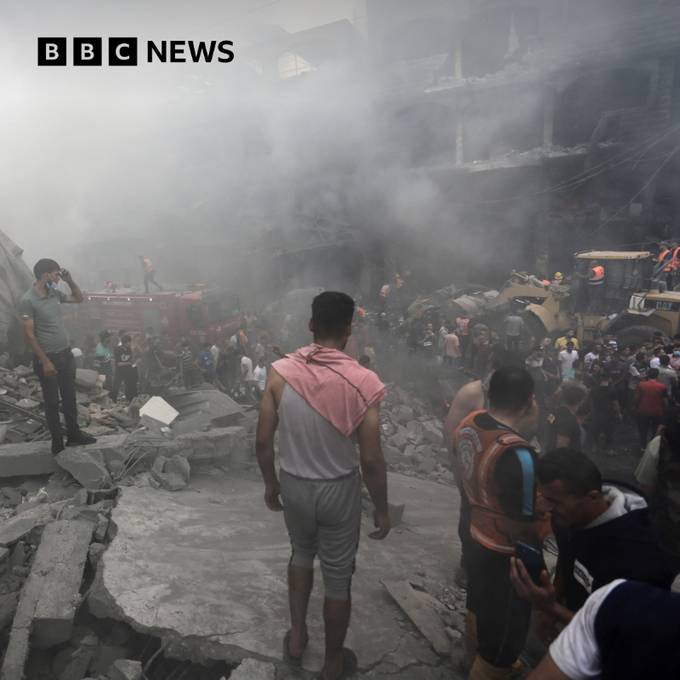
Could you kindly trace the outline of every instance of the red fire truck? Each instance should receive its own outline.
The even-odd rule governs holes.
[[[67,306],[67,322],[74,336],[96,335],[100,330],[107,329],[113,331],[123,330],[134,333],[141,333],[151,328],[154,335],[161,336],[171,343],[176,343],[182,336],[199,341],[218,341],[230,336],[238,329],[242,319],[237,297],[218,290],[202,289],[183,293],[164,291],[145,294],[137,292],[84,292],[84,304]]]

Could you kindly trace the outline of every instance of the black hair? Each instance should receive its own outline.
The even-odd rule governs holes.
[[[659,358],[660,362],[660,364],[664,366],[668,366],[670,363],[670,358],[666,353]]]
[[[109,331],[107,330],[103,330],[99,333],[99,337],[101,342],[105,342],[106,340],[110,339],[111,335]]]
[[[656,368],[650,368],[647,374],[648,379],[652,380],[658,377],[660,371]]]
[[[129,335],[123,335],[121,338],[121,343],[123,344],[127,344],[132,342],[131,336]]]
[[[562,481],[568,493],[580,497],[585,496],[592,491],[602,491],[602,477],[599,469],[591,459],[580,451],[569,448],[559,448],[547,452],[544,456],[539,459],[536,465],[536,474],[538,479],[543,485],[556,481]]]
[[[492,409],[505,412],[516,413],[526,407],[534,392],[534,382],[527,369],[516,367],[504,367],[495,371],[491,378],[489,386],[489,402]]]
[[[562,401],[567,405],[574,406],[582,402],[587,397],[587,389],[583,384],[575,381],[566,381],[562,384],[561,391]]]
[[[355,305],[353,299],[347,294],[340,292],[326,291],[316,296],[312,303],[312,320],[315,338],[335,339],[343,336],[351,324],[354,313]]]
[[[61,269],[60,265],[53,259],[44,258],[39,260],[34,266],[33,271],[36,280],[39,280],[45,274],[57,271]]]

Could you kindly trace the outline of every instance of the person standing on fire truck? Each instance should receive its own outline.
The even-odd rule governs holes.
[[[162,286],[155,281],[155,268],[150,257],[143,255],[139,255],[144,273],[144,287],[147,294],[149,293],[149,283],[153,283],[159,291],[163,290]]]

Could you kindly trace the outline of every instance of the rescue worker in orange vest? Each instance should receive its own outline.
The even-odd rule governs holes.
[[[671,250],[671,258],[668,270],[667,284],[669,290],[673,290],[680,276],[680,247],[677,243],[673,243]]]
[[[157,289],[162,291],[164,289],[155,281],[155,268],[150,258],[144,255],[139,255],[144,273],[144,287],[147,294],[149,293],[149,283],[153,283]]]
[[[589,299],[589,311],[595,313],[603,313],[604,294],[605,274],[606,276],[605,267],[599,261],[594,260],[591,265],[590,274],[588,279]]]
[[[488,390],[489,409],[472,412],[463,419],[453,436],[455,472],[470,508],[470,539],[466,555],[468,570],[466,650],[476,650],[469,676],[471,680],[498,680],[517,677],[520,671],[518,659],[526,641],[532,609],[516,595],[510,580],[510,558],[514,555],[518,541],[539,549],[548,528],[547,519],[537,510],[535,468],[537,455],[527,441],[537,429],[539,412],[534,393],[533,379],[524,368],[506,367],[498,369],[491,377]]]

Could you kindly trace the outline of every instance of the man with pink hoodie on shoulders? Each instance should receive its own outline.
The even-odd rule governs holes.
[[[319,678],[329,680],[347,677],[357,669],[357,659],[353,652],[343,646],[351,613],[351,581],[359,539],[361,518],[361,482],[363,478],[375,506],[375,531],[369,535],[374,539],[384,539],[390,531],[387,497],[386,467],[380,444],[379,407],[386,390],[375,373],[363,367],[343,352],[351,332],[355,304],[351,297],[341,292],[324,292],[313,299],[310,327],[315,342],[275,362],[269,375],[261,403],[256,442],[256,453],[265,484],[265,504],[273,511],[283,511],[292,547],[288,576],[291,627],[284,637],[283,655],[290,665],[300,666],[308,640],[306,614],[313,583],[313,559],[318,555],[324,582],[325,661]],[[277,478],[274,460],[274,435],[278,427],[280,472]]]

